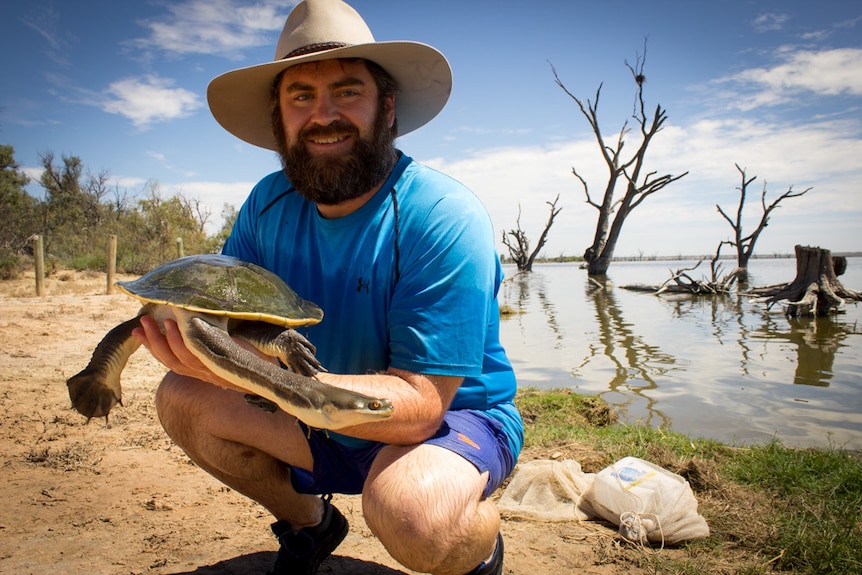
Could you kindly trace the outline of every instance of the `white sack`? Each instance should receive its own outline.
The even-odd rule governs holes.
[[[600,517],[619,526],[619,532],[626,539],[638,542],[671,543],[709,537],[709,528],[705,520],[697,511],[698,504],[688,482],[680,476],[644,460],[633,457],[626,457],[597,473],[590,488],[584,495],[584,499]]]

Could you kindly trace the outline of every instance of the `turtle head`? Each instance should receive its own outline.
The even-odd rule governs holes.
[[[348,392],[341,401],[332,401],[323,406],[322,413],[328,422],[327,428],[334,430],[355,425],[380,421],[388,419],[394,414],[394,407],[389,399],[376,398],[352,392]]]

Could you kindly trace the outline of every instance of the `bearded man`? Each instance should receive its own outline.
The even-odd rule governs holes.
[[[501,575],[504,549],[499,514],[489,496],[513,470],[523,442],[523,424],[513,401],[517,381],[499,338],[498,290],[503,275],[489,218],[479,199],[459,182],[415,162],[395,147],[395,138],[423,126],[442,110],[452,88],[448,61],[432,47],[414,42],[376,42],[362,18],[341,0],[305,0],[290,13],[278,43],[274,61],[229,72],[212,80],[208,92],[210,109],[221,125],[244,141],[279,152],[283,169],[261,179],[244,203],[222,252],[266,267],[326,312],[324,321],[305,332],[326,371],[315,376],[326,384],[390,400],[395,410],[392,418],[333,431],[314,429],[280,410],[272,414],[246,402],[242,393],[203,366],[185,346],[174,322],[165,321],[165,334],[146,316],[135,334],[171,370],[158,388],[156,403],[163,428],[196,464],[235,490],[262,504],[276,519],[271,528],[280,543],[275,574],[313,574],[346,536],[348,523],[331,501],[332,493],[361,494],[364,520],[394,558],[412,570],[444,575]]]

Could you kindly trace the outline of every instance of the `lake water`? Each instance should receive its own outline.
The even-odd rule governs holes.
[[[640,283],[662,284],[673,271],[697,263],[685,261],[613,262],[608,271],[609,289],[596,288],[577,264],[541,264],[528,274],[506,265],[507,278],[500,290],[500,304],[518,312],[502,320],[501,338],[514,365],[521,387],[570,388],[580,393],[600,396],[616,409],[623,421],[670,429],[696,437],[709,438],[736,445],[766,442],[775,437],[788,446],[830,446],[862,450],[862,306],[848,303],[846,313],[818,319],[787,319],[780,303],[767,313],[766,306],[734,293],[722,296],[661,295],[625,290],[618,286]],[[796,261],[792,259],[755,259],[749,264],[750,286],[765,286],[793,281]],[[862,258],[849,258],[847,272],[839,278],[846,288],[862,292]],[[709,275],[708,259],[689,275],[700,280]],[[724,261],[725,270],[733,269],[733,261]]]

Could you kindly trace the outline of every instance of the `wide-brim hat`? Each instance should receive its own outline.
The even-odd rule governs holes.
[[[396,80],[399,86],[395,108],[399,136],[417,129],[432,119],[443,109],[451,93],[452,75],[448,61],[437,49],[423,43],[408,41],[376,42],[368,26],[355,10],[340,0],[305,0],[296,6],[289,15],[277,44],[274,61],[230,71],[214,78],[208,86],[207,95],[210,110],[217,121],[228,131],[246,142],[272,150],[276,149],[271,116],[272,85],[276,76],[289,67],[302,63],[338,58],[362,58],[375,62]]]

